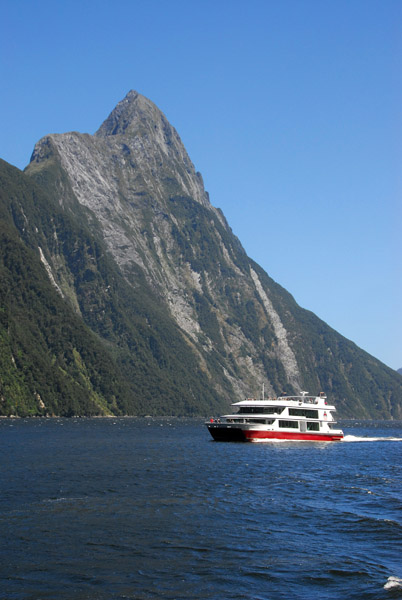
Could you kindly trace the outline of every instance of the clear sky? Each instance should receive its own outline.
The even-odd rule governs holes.
[[[74,131],[93,133],[130,89],[137,90],[157,104],[177,130],[197,170],[201,172],[213,206],[220,207],[248,253],[305,308],[312,311],[346,337],[393,368],[402,368],[402,134],[402,0],[2,0],[0,24],[0,157],[22,169],[28,164],[35,142],[46,134]]]

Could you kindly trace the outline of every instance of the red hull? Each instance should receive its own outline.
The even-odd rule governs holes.
[[[338,441],[342,439],[344,435],[320,434],[295,432],[262,431],[256,430],[242,430],[246,441],[269,439],[274,439],[310,441]]]
[[[237,427],[213,424],[208,424],[208,428],[213,438],[217,441],[247,442],[260,441],[267,441],[276,439],[293,441],[315,441],[320,442],[339,441],[343,438],[343,434],[323,434],[311,432],[268,431],[260,430],[244,429]]]

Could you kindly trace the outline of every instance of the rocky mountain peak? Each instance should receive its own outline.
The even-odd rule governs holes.
[[[101,137],[106,137],[112,135],[123,135],[131,132],[135,129],[138,122],[149,120],[150,116],[149,112],[154,112],[158,110],[152,102],[134,90],[130,90],[126,96],[117,105],[112,111],[108,117],[99,128],[95,135]]]
[[[104,153],[106,146],[114,161],[117,156],[124,157],[124,164],[120,164],[127,178],[135,176],[138,184],[138,175],[147,183],[145,187],[149,193],[149,182],[155,182],[152,186],[154,197],[160,197],[162,188],[166,188],[166,182],[170,181],[171,195],[183,195],[192,197],[203,205],[211,208],[208,197],[204,189],[201,175],[197,173],[177,132],[157,106],[147,98],[132,89],[116,106],[92,138],[101,147]]]
[[[123,100],[120,101],[95,134],[96,136],[105,137],[119,135],[137,135],[148,128],[153,128],[155,124],[162,121],[168,122],[161,111],[149,100],[134,90],[130,90]]]

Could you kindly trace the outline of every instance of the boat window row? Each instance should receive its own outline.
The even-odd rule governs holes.
[[[227,418],[226,421],[228,423],[243,423],[260,424],[264,424],[271,425],[274,423],[275,419],[261,419],[255,418],[245,419]]]
[[[284,411],[284,407],[277,406],[261,407],[256,407],[253,406],[249,407],[240,407],[238,414],[280,414]]]
[[[302,416],[308,418],[314,419],[318,419],[318,410],[306,409],[289,408],[289,416]]]
[[[250,419],[245,419],[245,422],[248,423],[255,424],[253,423],[266,424],[270,425],[274,423],[274,419],[259,419],[254,418]]]
[[[283,420],[279,420],[279,427],[282,428],[289,428],[298,429],[299,427],[299,422],[297,421]],[[318,431],[320,430],[320,426],[319,422],[310,422],[304,423],[303,421],[303,430],[305,426],[307,431]]]
[[[253,418],[227,418],[225,423],[242,424],[240,423],[256,424],[271,425],[275,423],[276,419],[269,419],[257,418],[251,417]],[[302,431],[320,431],[320,423],[312,421],[301,421]],[[280,419],[278,422],[279,428],[299,429],[299,421],[295,420],[284,420]]]

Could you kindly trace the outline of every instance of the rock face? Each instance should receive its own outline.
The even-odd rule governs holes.
[[[92,236],[102,245],[124,281],[125,296],[135,303],[140,289],[146,294],[147,302],[156,304],[198,366],[205,379],[203,388],[225,404],[256,392],[264,382],[269,394],[325,390],[336,401],[345,415],[397,416],[401,414],[402,387],[399,376],[343,338],[309,312],[300,309],[289,294],[269,278],[263,270],[249,259],[220,211],[211,205],[200,174],[196,171],[176,131],[153,103],[132,90],[117,106],[93,136],[76,132],[46,136],[37,143],[25,173],[46,189],[67,213],[85,223]],[[77,283],[71,258],[61,246],[53,243],[38,250],[53,285],[60,290],[88,325],[104,338],[100,316],[96,322]],[[107,286],[105,282],[97,287],[98,298],[107,304]],[[118,345],[118,328],[112,326],[109,342]],[[87,270],[100,279],[96,261]],[[148,398],[146,412],[152,412],[152,398]],[[127,347],[125,360],[128,364],[133,357]],[[193,395],[191,402],[196,405],[200,398]],[[163,369],[163,356],[158,368]]]

